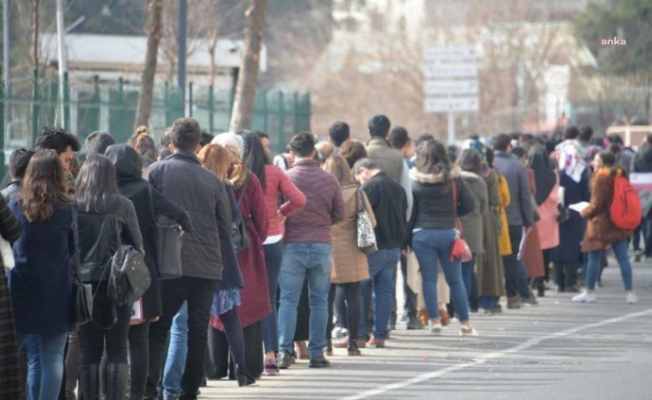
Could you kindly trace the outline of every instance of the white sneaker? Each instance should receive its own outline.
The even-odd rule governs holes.
[[[460,336],[462,336],[467,337],[465,336],[475,337],[479,336],[479,333],[472,327],[470,327],[462,326],[460,330]]]
[[[638,302],[638,299],[635,293],[631,293],[627,294],[626,302],[629,304],[634,304]]]
[[[585,291],[580,294],[573,297],[572,300],[574,302],[589,303],[593,303],[597,301],[597,295],[594,293],[589,293]]]
[[[430,332],[435,335],[441,335],[442,331],[443,331],[443,327],[441,323],[433,324],[431,321],[430,323]]]

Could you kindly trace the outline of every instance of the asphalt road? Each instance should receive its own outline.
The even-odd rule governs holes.
[[[335,356],[329,358],[334,366],[330,369],[310,370],[304,360],[276,377],[263,377],[256,386],[239,389],[234,381],[211,381],[208,388],[202,388],[202,399],[331,399],[335,400],[392,399],[501,400],[570,400],[597,399],[601,400],[652,399],[652,264],[637,264],[634,268],[634,283],[640,302],[634,305],[626,304],[618,269],[613,263],[604,274],[605,287],[600,290],[598,302],[594,304],[575,304],[570,301],[572,295],[547,292],[538,305],[489,317],[472,315],[472,322],[481,335],[475,338],[459,338],[457,323],[452,323],[439,338],[431,336],[428,331],[408,331],[400,324],[385,349],[363,349],[362,357],[347,357],[344,349],[335,349]]]

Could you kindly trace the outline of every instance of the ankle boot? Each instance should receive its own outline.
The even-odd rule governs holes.
[[[84,400],[99,400],[99,364],[84,365],[82,364],[79,369],[79,380],[80,394],[83,396]]]
[[[106,400],[123,400],[125,399],[128,387],[129,367],[127,363],[110,363],[107,367],[107,374],[108,378],[107,387]]]
[[[242,365],[238,364],[237,366],[236,364],[236,378],[240,387],[244,386],[248,386],[252,385],[256,383],[255,379],[251,376],[244,365]]]
[[[508,309],[520,309],[520,304],[518,295],[514,297],[508,297],[507,306]]]

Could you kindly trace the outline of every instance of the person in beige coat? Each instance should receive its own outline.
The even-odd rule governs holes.
[[[327,159],[324,165],[324,170],[334,175],[340,183],[345,206],[345,218],[331,228],[333,255],[332,284],[329,299],[329,311],[330,315],[327,337],[332,330],[332,316],[333,304],[346,304],[346,322],[349,332],[348,338],[332,344],[336,347],[347,347],[349,356],[361,355],[357,343],[359,322],[361,317],[361,282],[369,278],[369,268],[366,255],[357,247],[357,223],[358,211],[364,207],[369,215],[372,225],[376,227],[376,220],[371,206],[365,194],[354,181],[351,171],[346,160],[338,155],[333,155]]]

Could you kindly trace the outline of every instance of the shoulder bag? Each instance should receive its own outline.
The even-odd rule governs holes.
[[[453,179],[452,184],[453,198],[454,214],[456,226],[456,236],[451,247],[450,261],[455,261],[466,262],[471,261],[473,257],[470,248],[464,239],[463,226],[457,214],[457,191],[455,179]]]
[[[232,229],[232,241],[234,245],[236,253],[240,253],[246,251],[249,246],[249,239],[248,235],[246,231],[246,224],[251,215],[245,217],[244,214],[238,224],[234,223]],[[250,179],[250,173],[248,173],[240,195],[237,200],[237,204],[238,210],[242,211],[241,210],[240,206],[246,194],[246,190],[247,190]]]
[[[367,212],[365,197],[359,188],[357,189],[355,194],[356,212],[356,224],[357,246],[362,252],[368,255],[377,251],[377,243],[375,234],[368,211]],[[362,198],[362,207],[359,206],[359,198]]]
[[[148,184],[149,205],[152,222],[148,233],[149,239],[153,249],[153,256],[157,271],[160,279],[172,279],[182,277],[181,248],[182,248],[181,227],[177,224],[163,218],[158,218],[154,210],[153,199],[153,191],[152,186]]]

